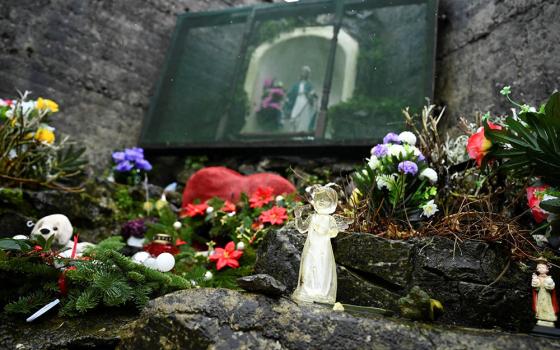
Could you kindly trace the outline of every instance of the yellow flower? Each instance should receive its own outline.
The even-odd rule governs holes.
[[[59,107],[57,103],[53,101],[48,99],[44,99],[40,97],[37,99],[37,103],[36,105],[37,109],[42,110],[49,110],[49,111],[54,113],[59,111]]]
[[[53,131],[47,128],[39,128],[35,134],[35,139],[41,142],[46,142],[44,143],[52,144],[55,140],[55,135]]]

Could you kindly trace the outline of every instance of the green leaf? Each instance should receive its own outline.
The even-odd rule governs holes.
[[[550,97],[545,106],[544,110],[547,117],[557,121],[560,122],[560,92],[554,92]]]
[[[558,199],[551,199],[543,201],[541,201],[540,206],[542,209],[555,214],[560,214],[560,198],[556,198]]]
[[[21,240],[17,240],[8,238],[9,239],[0,239],[0,249],[5,250],[14,250],[18,251],[25,250],[23,251],[30,249],[30,245],[25,241]]]
[[[500,94],[506,96],[510,94],[511,92],[511,87],[509,86],[505,86],[501,89]]]

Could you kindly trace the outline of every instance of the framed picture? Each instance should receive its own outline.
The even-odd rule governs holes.
[[[289,147],[335,145],[359,146],[373,143],[387,132],[399,129],[403,123],[401,109],[407,106],[418,110],[433,94],[436,30],[437,0],[308,0],[303,2],[246,7],[212,12],[188,13],[179,16],[165,65],[148,113],[144,121],[140,144],[147,149],[229,147]]]

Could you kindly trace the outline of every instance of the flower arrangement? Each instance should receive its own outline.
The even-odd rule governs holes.
[[[65,138],[57,137],[55,130],[49,123],[49,118],[60,110],[57,103],[51,100],[40,97],[36,100],[29,99],[30,92],[26,91],[16,100],[0,99],[0,178],[6,183],[13,185],[21,185],[50,188],[71,191],[79,191],[82,187],[80,179],[87,161],[83,158],[84,148],[76,148]]]
[[[417,138],[415,134],[407,130],[399,134],[389,133],[384,137],[383,143],[378,144],[371,149],[371,157],[367,159],[367,164],[353,175],[353,180],[356,185],[351,202],[354,206],[355,212],[360,213],[357,221],[362,221],[386,224],[398,222],[408,223],[431,217],[439,210],[434,202],[438,189],[434,186],[438,181],[438,175],[436,171],[428,166],[425,156],[416,146]],[[367,208],[367,210],[359,210],[359,208]]]
[[[135,147],[131,148],[126,148],[122,151],[117,151],[112,153],[112,159],[114,164],[113,171],[115,178],[118,182],[126,183],[133,185],[139,184],[142,180],[145,174],[152,169],[152,165],[144,157],[144,151],[142,148]]]
[[[516,178],[530,179],[538,185],[527,188],[527,194],[528,204],[536,222],[541,223],[547,218],[548,234],[554,236],[560,236],[560,193],[558,189],[560,185],[560,132],[560,92],[555,92],[538,110],[534,107],[516,102],[511,99],[511,88],[507,86],[500,91],[519,110],[518,114],[513,108],[513,115],[498,121],[501,125],[490,122],[490,115],[486,114],[483,119],[483,129],[479,131],[468,140],[471,145],[469,153],[483,169],[487,169],[489,164],[494,161],[499,161],[498,169]]]

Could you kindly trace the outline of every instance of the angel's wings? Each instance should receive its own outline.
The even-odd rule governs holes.
[[[308,231],[311,219],[311,215],[314,211],[312,205],[306,204],[308,205],[300,205],[296,206],[294,210],[295,224],[296,229],[302,233],[304,233]]]
[[[335,220],[338,231],[343,231],[349,228],[349,225],[353,223],[353,219],[348,217],[343,216],[338,214],[333,214],[332,216],[334,219]]]

